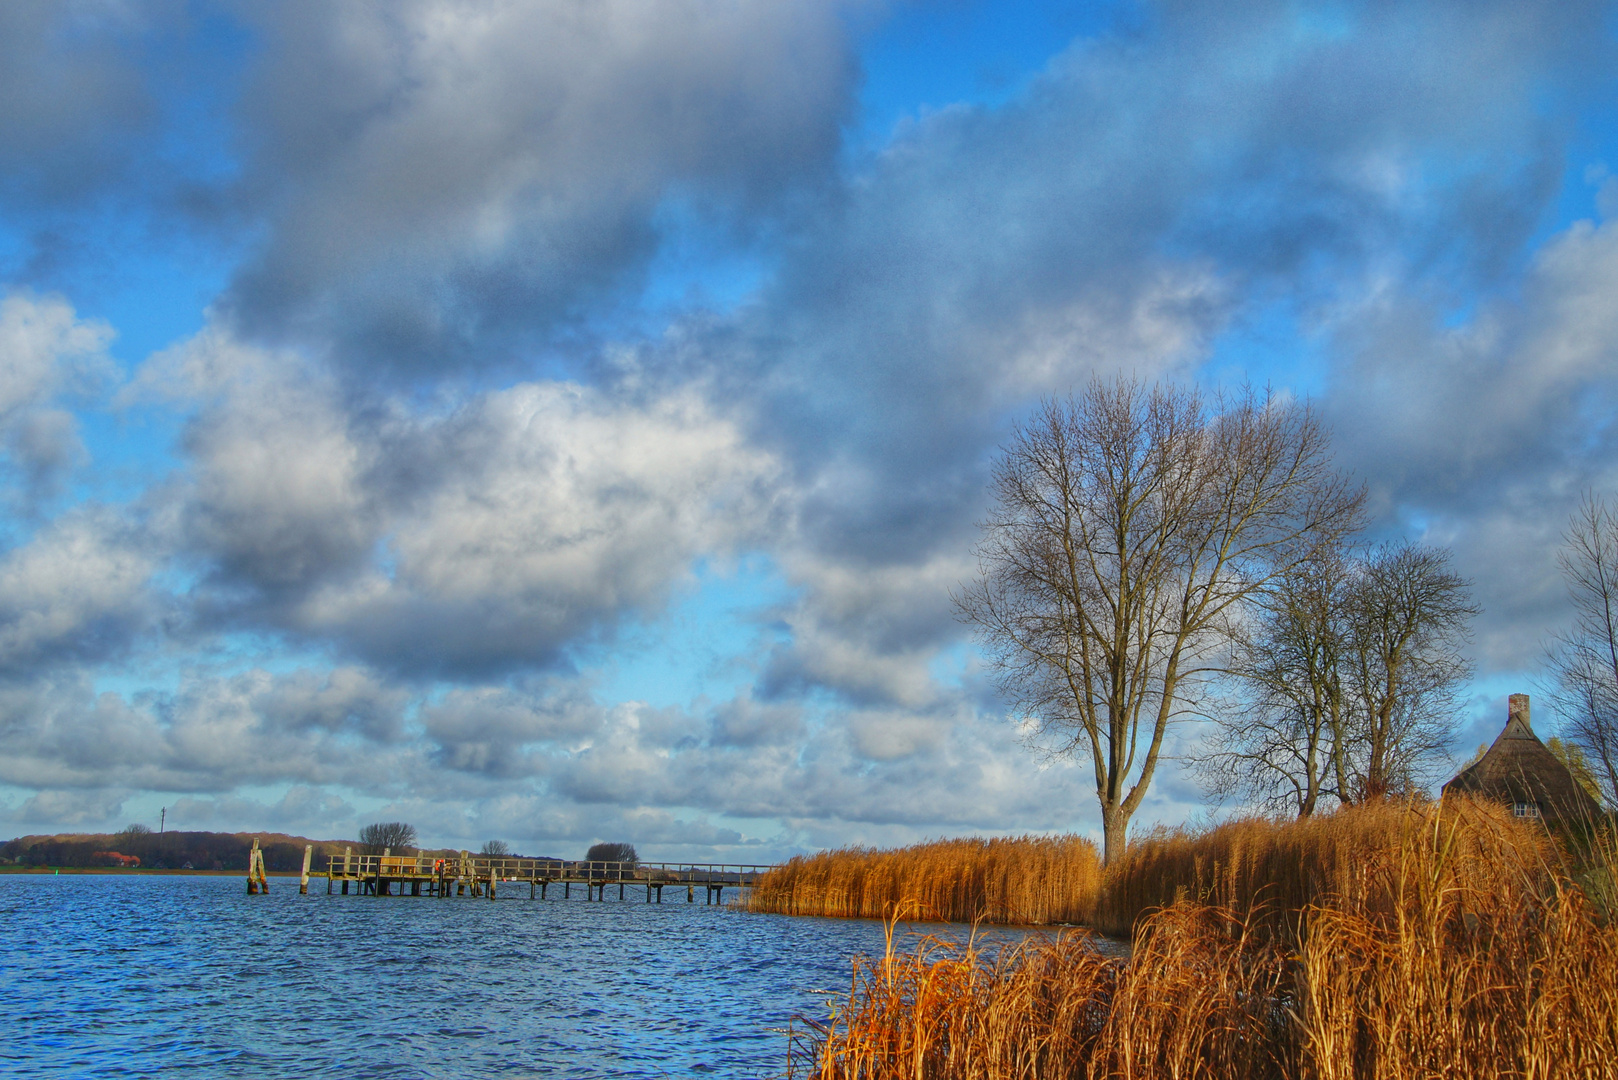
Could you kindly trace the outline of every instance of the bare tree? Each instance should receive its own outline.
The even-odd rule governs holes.
[[[1435,761],[1453,735],[1454,692],[1472,670],[1462,651],[1476,607],[1469,601],[1470,583],[1450,571],[1447,549],[1408,544],[1379,546],[1360,561],[1346,599],[1350,647],[1345,681],[1352,710],[1347,743],[1336,756],[1339,796],[1346,802],[1360,802],[1419,787],[1425,765]]]
[[[974,626],[1011,707],[1058,753],[1087,755],[1093,767],[1109,863],[1123,851],[1129,822],[1149,788],[1170,723],[1179,715],[1181,694],[1214,667],[1241,605],[1280,574],[1314,555],[1357,524],[1363,497],[1330,465],[1327,434],[1309,407],[1251,392],[1209,400],[1197,391],[1129,380],[1092,381],[1082,392],[1063,400],[1047,400],[1004,449],[992,475],[994,506],[976,550],[981,572],[954,597],[960,617]]]
[[[1219,700],[1210,716],[1215,722],[1205,753],[1197,761],[1205,783],[1218,796],[1234,796],[1272,811],[1289,811],[1302,818],[1311,815],[1325,798],[1335,798],[1348,718],[1343,687],[1344,664],[1349,646],[1345,612],[1350,580],[1349,561],[1335,544],[1286,570],[1258,598],[1256,617],[1238,635],[1230,670],[1234,693]]]
[[[506,842],[498,840],[489,840],[484,843],[480,851],[481,855],[493,857],[504,857],[511,855],[511,848]]]
[[[1589,494],[1571,521],[1558,561],[1576,611],[1573,626],[1556,639],[1551,648],[1551,667],[1556,686],[1555,700],[1567,742],[1583,751],[1608,807],[1618,806],[1618,507]]]
[[[604,842],[591,845],[585,857],[586,861],[620,862],[633,864],[639,861],[634,845],[626,842]]]
[[[1406,544],[1380,547],[1354,557],[1331,551],[1295,566],[1264,592],[1260,616],[1235,651],[1231,670],[1238,688],[1226,707],[1213,715],[1216,728],[1201,766],[1205,781],[1218,794],[1237,794],[1272,809],[1287,808],[1305,817],[1325,798],[1348,804],[1418,787],[1429,764],[1438,761],[1453,729],[1454,691],[1470,670],[1461,650],[1474,609],[1468,599],[1469,584],[1449,571],[1446,550]]]
[[[360,830],[358,840],[363,854],[382,854],[386,849],[397,855],[414,848],[417,842],[417,832],[413,825],[401,822],[367,824]]]

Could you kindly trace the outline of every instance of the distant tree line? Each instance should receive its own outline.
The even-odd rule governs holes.
[[[112,834],[76,834],[41,837],[22,837],[0,844],[0,857],[10,863],[35,866],[90,868],[121,865],[110,853],[138,857],[142,868],[245,871],[254,834],[179,831],[155,833],[141,827]],[[295,872],[301,869],[305,843],[313,843],[317,864],[323,866],[327,855],[342,853],[343,844],[307,841],[301,838],[258,834],[267,870],[274,872]]]

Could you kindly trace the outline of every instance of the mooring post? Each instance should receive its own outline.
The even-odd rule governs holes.
[[[694,883],[688,883],[688,904],[694,902]]]
[[[252,861],[256,868],[260,895],[268,895],[268,883],[264,855],[257,838],[255,836],[252,854]]]
[[[542,881],[540,885],[540,899],[542,900],[546,899],[547,888],[548,886],[548,881]]]
[[[624,898],[624,885],[622,881],[620,881],[619,886],[619,898],[621,902]]]
[[[488,883],[488,897],[492,902],[496,897],[496,883],[498,879],[496,871],[491,867]]]
[[[306,845],[303,861],[300,883],[300,895],[307,895],[311,860],[312,856],[312,845]]]

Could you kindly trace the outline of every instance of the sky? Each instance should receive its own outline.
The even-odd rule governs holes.
[[[1372,537],[1448,546],[1478,605],[1453,749],[1461,759],[1502,725],[1509,692],[1544,693],[1544,643],[1571,618],[1555,554],[1582,495],[1618,493],[1618,15],[1605,3],[1166,1],[1161,3],[601,0],[536,3],[17,1],[0,13],[0,835],[115,829],[129,823],[349,838],[367,821],[409,820],[428,844],[577,857],[594,840],[629,840],[644,858],[768,862],[799,851],[960,835],[1100,830],[1089,769],[1029,749],[949,599],[970,576],[991,461],[1021,415],[1099,374],[1222,388],[1251,383],[1310,400],[1332,428],[1335,460],[1368,487]],[[1198,732],[1181,727],[1135,825],[1197,823],[1216,813],[1185,768]]]

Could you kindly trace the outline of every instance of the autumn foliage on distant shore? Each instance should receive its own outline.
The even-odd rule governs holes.
[[[828,1024],[814,1024],[796,1040],[791,1076],[825,1078],[1200,1077],[1209,1080],[1370,1080],[1383,1077],[1618,1078],[1618,930],[1574,882],[1567,855],[1538,830],[1496,807],[1462,802],[1446,806],[1373,805],[1296,823],[1240,822],[1197,836],[1170,832],[1144,838],[1109,870],[1094,900],[1095,915],[1109,927],[1134,925],[1134,954],[1126,961],[1106,957],[1078,933],[1032,938],[993,952],[933,939],[856,962],[850,991]],[[1609,881],[1614,862],[1611,844],[1583,853]]]

